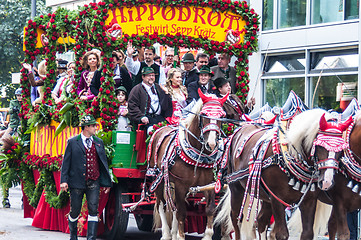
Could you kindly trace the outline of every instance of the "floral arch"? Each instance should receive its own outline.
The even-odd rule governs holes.
[[[127,42],[132,41],[134,46],[150,46],[157,42],[162,45],[195,48],[201,48],[210,55],[217,53],[225,53],[238,57],[235,65],[237,76],[237,94],[245,103],[249,91],[248,58],[258,48],[257,35],[259,28],[259,16],[244,2],[225,0],[167,0],[163,1],[157,0],[127,0],[123,1],[113,0],[107,0],[102,2],[89,4],[81,7],[76,11],[71,11],[61,8],[57,10],[52,14],[37,17],[33,20],[29,20],[24,32],[24,50],[26,54],[25,62],[33,62],[37,56],[43,56],[47,62],[47,71],[45,83],[43,87],[45,94],[43,104],[33,108],[30,101],[30,86],[25,68],[21,70],[22,74],[21,86],[24,90],[23,95],[24,103],[22,107],[21,114],[23,129],[30,129],[37,125],[48,125],[52,119],[59,122],[64,121],[67,125],[78,126],[80,114],[86,112],[102,118],[101,123],[104,130],[109,131],[115,128],[117,119],[114,111],[118,106],[118,100],[111,93],[114,89],[111,66],[111,54],[113,50],[126,50]],[[70,48],[74,51],[76,58],[76,83],[72,93],[73,98],[71,111],[59,113],[62,104],[55,106],[51,96],[51,91],[56,79],[56,66],[55,57],[57,52],[67,52]],[[87,104],[82,102],[77,98],[75,90],[83,69],[80,63],[81,58],[85,52],[94,48],[101,50],[101,67],[104,67],[99,96]],[[121,36],[112,34],[115,30],[122,31]],[[169,31],[165,31],[167,21]],[[155,29],[154,24],[158,24]]]

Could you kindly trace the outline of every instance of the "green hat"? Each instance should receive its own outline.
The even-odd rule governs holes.
[[[83,116],[80,122],[80,126],[82,127],[94,124],[98,124],[95,119],[92,115],[86,115],[84,116]]]
[[[210,74],[212,77],[214,75],[213,71],[211,71],[210,67],[206,65],[204,65],[197,74],[202,74],[203,73]]]
[[[125,87],[123,86],[121,86],[117,88],[116,91],[117,92],[122,91],[126,93],[127,93],[127,91]]]
[[[150,67],[144,67],[142,70],[142,75],[146,75],[152,73],[154,73],[154,69]]]
[[[22,93],[22,88],[18,88],[17,90],[16,88],[15,95],[21,95]]]
[[[182,59],[182,61],[183,63],[188,62],[193,62],[194,64],[195,60],[194,55],[191,53],[189,52],[185,54],[184,55]]]
[[[230,82],[226,79],[222,77],[218,77],[220,78],[215,79],[213,82],[215,86],[217,89],[221,87],[227,83],[228,83]]]

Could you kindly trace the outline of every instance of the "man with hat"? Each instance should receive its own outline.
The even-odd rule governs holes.
[[[188,91],[188,95],[187,102],[188,104],[194,100],[192,99],[198,100],[199,98],[198,89],[200,88],[203,93],[206,94],[213,94],[214,92],[213,88],[214,86],[210,80],[213,75],[213,72],[211,71],[209,66],[205,65],[204,65],[197,74],[199,75],[199,80],[195,82],[190,83],[187,89]]]
[[[234,94],[229,94],[228,98],[224,104],[223,103],[223,108],[227,114],[226,118],[239,120],[244,113],[249,113],[252,109],[253,104],[254,106],[254,98],[253,98],[248,102],[246,106],[243,103],[239,98],[238,96]],[[230,81],[224,78],[220,77],[214,80],[215,89],[216,87],[215,93],[219,98],[223,97],[228,94],[226,93],[231,93],[231,86]]]
[[[153,69],[155,73],[155,82],[161,84],[161,85],[165,85],[166,81],[166,75],[165,77],[164,67],[160,66],[154,62],[154,58],[156,54],[155,52],[155,48],[153,46],[149,46],[145,47],[144,54],[144,61],[140,62],[141,61],[133,61],[132,54],[133,54],[135,50],[133,47],[131,42],[129,40],[127,48],[127,55],[128,57],[126,59],[125,64],[127,68],[131,74],[136,76],[135,79],[135,85],[141,83],[142,81],[142,70],[144,67],[148,67],[153,68]]]
[[[172,102],[170,96],[163,91],[159,84],[155,83],[155,73],[153,68],[149,67],[144,67],[142,70],[142,82],[135,86],[131,91],[129,95],[128,101],[128,105],[129,117],[133,124],[144,124],[148,127],[152,127],[153,125],[166,120],[164,118],[172,116],[173,107],[172,106]]]
[[[223,53],[218,56],[218,66],[214,66],[210,69],[214,72],[214,77],[213,75],[212,80],[216,79],[221,77],[226,79],[230,82],[232,91],[232,93],[236,93],[237,89],[236,88],[236,71],[234,67],[229,66],[230,61],[231,59],[230,55]]]
[[[198,72],[195,67],[195,60],[193,54],[190,52],[187,53],[183,55],[182,62],[184,67],[183,80],[183,84],[186,88],[192,82],[196,82],[198,81],[198,77],[197,72]]]
[[[77,239],[77,223],[79,215],[81,211],[83,195],[86,194],[88,210],[88,220],[87,239],[95,240],[97,235],[99,195],[100,191],[100,187],[106,187],[108,192],[111,185],[111,178],[109,172],[107,160],[103,141],[95,135],[97,127],[97,123],[92,115],[86,115],[82,117],[80,125],[82,133],[68,140],[61,169],[61,182],[60,186],[62,191],[70,190],[70,212],[68,217],[70,236],[71,240]]]

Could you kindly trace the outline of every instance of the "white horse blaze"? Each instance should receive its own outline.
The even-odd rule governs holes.
[[[329,189],[332,185],[334,175],[334,171],[336,171],[332,168],[327,168],[324,175],[324,179],[322,181],[322,189],[320,190],[325,190]],[[335,152],[329,152],[328,159],[335,159]]]
[[[216,146],[216,140],[217,142],[216,135],[216,131],[212,131],[214,130],[210,131],[208,139],[208,145],[210,146],[211,150],[215,150],[214,149]],[[216,120],[212,119],[210,121],[211,124],[216,124],[217,122]]]

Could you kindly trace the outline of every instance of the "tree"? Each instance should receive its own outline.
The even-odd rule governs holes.
[[[31,0],[0,0],[0,88],[6,86],[6,98],[0,100],[0,106],[7,107],[9,101],[14,98],[14,91],[18,86],[11,85],[11,73],[19,72],[21,68],[21,63],[24,59],[23,46],[23,30],[31,15]],[[45,7],[45,0],[37,0],[37,15],[50,13],[50,8]]]

